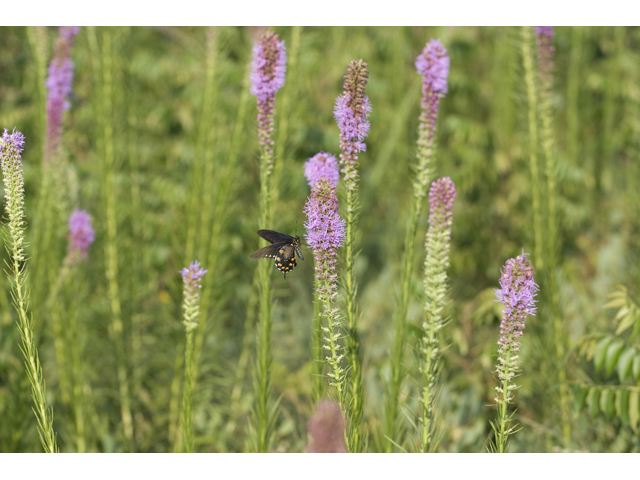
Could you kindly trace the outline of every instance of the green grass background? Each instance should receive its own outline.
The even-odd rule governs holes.
[[[207,274],[211,286],[206,331],[193,407],[196,451],[231,452],[247,450],[247,425],[252,403],[251,377],[257,314],[256,261],[248,257],[257,247],[259,172],[254,97],[249,97],[243,122],[236,127],[255,28],[223,27],[218,32],[214,103],[203,112],[206,28],[157,28],[109,28],[113,44],[115,178],[119,283],[124,325],[124,361],[129,377],[135,437],[129,445],[122,430],[106,270],[106,212],[100,124],[96,72],[87,29],[82,27],[72,50],[75,74],[70,110],[65,114],[63,140],[64,184],[58,187],[70,207],[85,208],[92,216],[97,235],[88,257],[56,302],[67,323],[72,317],[81,325],[88,451],[172,452],[177,440],[170,432],[171,417],[179,414],[170,400],[183,375],[180,359],[185,334],[180,323],[182,288],[179,270],[191,262],[185,250],[194,168],[204,168],[197,155],[198,129],[205,114],[211,127],[212,178],[200,178],[204,195],[221,204],[218,266]],[[494,370],[501,306],[493,301],[503,263],[523,250],[533,253],[533,241],[526,92],[524,87],[519,28],[437,27],[303,27],[297,60],[276,100],[277,199],[273,229],[303,235],[303,207],[309,190],[303,175],[303,162],[320,150],[339,154],[339,135],[332,110],[349,60],[362,58],[370,65],[367,92],[372,103],[371,129],[361,161],[360,210],[356,271],[364,361],[365,415],[369,452],[382,448],[381,424],[405,231],[410,204],[422,80],[412,64],[429,38],[440,38],[451,58],[448,95],[440,102],[435,175],[451,177],[457,188],[451,249],[450,302],[439,404],[444,433],[440,451],[485,452],[493,417]],[[614,331],[613,313],[602,308],[614,284],[625,284],[633,297],[638,295],[640,176],[640,29],[619,27],[556,28],[555,80],[552,98],[557,159],[560,250],[559,293],[570,346],[565,365],[569,381],[616,382],[615,374],[607,377],[578,355],[575,348],[586,334]],[[538,316],[529,318],[523,339],[516,415],[523,430],[513,437],[511,451],[640,451],[638,431],[619,420],[572,410],[572,443],[564,444],[559,430],[558,389],[544,365],[549,328],[542,301]],[[313,316],[313,255],[309,249],[285,282],[274,267],[273,350],[275,354],[273,384],[279,403],[275,442],[279,451],[304,451],[307,440],[306,423],[311,413],[311,331]],[[27,221],[36,211],[44,134],[44,106],[35,51],[25,28],[1,27],[0,32],[0,128],[18,128],[27,137],[24,155]],[[3,275],[0,291],[0,452],[40,450],[7,281]],[[32,304],[45,380],[61,451],[75,451],[73,410],[60,391],[49,311]],[[421,277],[427,216],[423,213],[416,240],[417,255],[409,320],[421,323]],[[407,418],[417,413],[417,383],[409,379],[403,384]],[[237,168],[225,172],[235,130],[240,133]],[[49,252],[37,252],[42,259],[63,257],[65,230]],[[410,426],[400,443],[410,451],[416,438]],[[57,28],[47,28],[47,65]],[[275,31],[290,45],[292,28],[277,27]],[[410,352],[404,359],[417,380],[414,356]],[[199,226],[206,241],[212,223]],[[105,29],[96,29],[99,46]]]

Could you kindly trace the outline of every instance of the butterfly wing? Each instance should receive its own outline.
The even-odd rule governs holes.
[[[250,255],[250,258],[276,258],[281,247],[280,243],[273,245],[269,245],[258,250],[254,252]]]
[[[286,273],[291,271],[297,264],[295,258],[295,249],[293,245],[289,244],[284,245],[280,244],[275,259],[275,264],[277,269],[284,273],[284,277],[286,280]]]
[[[276,231],[270,230],[266,230],[258,230],[258,235],[270,242],[274,244],[280,243],[292,243],[294,238],[289,235],[285,234]]]

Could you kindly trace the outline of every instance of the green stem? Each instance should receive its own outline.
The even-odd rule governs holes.
[[[530,27],[526,26],[522,28],[522,48],[526,87],[527,87],[530,148],[530,164],[532,183],[532,195],[534,226],[534,250],[535,254],[534,263],[537,269],[543,269],[543,255],[542,250],[543,246],[542,233],[541,206],[541,199],[538,164],[537,147],[538,149],[538,133],[536,119],[537,93],[536,92],[533,59],[531,48],[532,36]]]
[[[194,342],[194,335],[193,331],[188,331],[186,335],[185,364],[185,381],[183,393],[183,442],[182,453],[191,453],[194,449],[194,443],[192,423],[192,400],[193,378]]]
[[[115,346],[115,352],[117,364],[117,374],[121,407],[121,415],[125,437],[132,447],[134,438],[127,369],[125,357],[125,344],[118,279],[117,222],[116,215],[116,199],[114,175],[114,168],[115,158],[112,117],[113,113],[113,91],[112,64],[113,58],[111,33],[109,28],[104,28],[103,32],[102,55],[103,62],[102,77],[102,95],[103,111],[105,116],[103,126],[104,149],[105,195],[107,226],[107,239],[105,253],[107,261],[106,276],[109,287],[109,297],[112,317],[111,322],[111,332]]]

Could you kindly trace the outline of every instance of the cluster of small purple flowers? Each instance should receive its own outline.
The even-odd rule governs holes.
[[[345,453],[346,449],[344,437],[345,424],[340,407],[337,403],[329,400],[323,400],[317,404],[315,413],[309,420],[307,426],[308,431],[312,439],[309,444],[308,449],[309,453]]]
[[[4,129],[3,133],[1,137],[2,143],[0,143],[0,153],[4,152],[5,150],[15,152],[10,157],[8,153],[6,153],[7,159],[10,158],[15,161],[19,161],[24,147],[24,135],[20,132],[15,130],[15,127],[13,131],[10,135],[7,129]]]
[[[320,287],[320,293],[326,293],[331,301],[337,296],[337,275],[335,271],[337,259],[336,249],[343,245],[345,238],[345,222],[338,213],[338,204],[335,185],[328,178],[323,175],[313,186],[304,210],[307,215],[308,220],[305,224],[306,234],[305,238],[309,246],[313,249],[316,262],[316,279],[325,280],[326,284]]]
[[[555,48],[553,45],[553,26],[539,26],[535,28],[536,34],[536,43],[538,47],[538,56],[539,76],[543,89],[550,89],[552,80],[553,58]]]
[[[429,201],[430,209],[429,222],[430,226],[441,230],[451,226],[453,215],[453,207],[456,194],[455,185],[449,177],[443,177],[433,182],[429,194]],[[449,232],[450,235],[450,227]]]
[[[430,173],[428,164],[433,146],[439,103],[440,99],[448,92],[447,80],[449,71],[450,61],[447,51],[442,45],[440,40],[432,39],[427,43],[422,52],[416,59],[415,64],[418,73],[423,75],[421,111],[419,122],[418,155],[419,159],[418,170],[418,181],[421,187],[422,195],[424,195]]]
[[[251,93],[257,97],[259,142],[266,149],[269,155],[273,154],[272,148],[273,142],[271,135],[273,128],[273,112],[275,95],[278,89],[284,86],[287,59],[284,41],[280,41],[278,35],[271,31],[265,31],[254,45],[252,53]]]
[[[44,160],[46,164],[54,161],[61,138],[62,120],[63,112],[69,108],[69,103],[66,99],[71,91],[73,76],[73,64],[70,53],[74,38],[79,31],[79,27],[69,27],[61,26],[60,33],[54,45],[54,54],[48,69],[48,77],[45,84],[48,91],[46,110],[47,114],[47,128],[45,142],[45,153]]]
[[[95,232],[91,224],[91,215],[83,210],[75,209],[69,219],[69,239],[70,241],[67,256],[65,262],[69,265],[77,264],[80,260],[87,257],[88,249],[95,239]]]
[[[0,160],[4,179],[6,204],[5,209],[9,218],[9,227],[11,238],[15,239],[19,237],[24,238],[24,226],[23,222],[24,212],[24,179],[21,156],[24,147],[25,139],[22,133],[14,129],[11,135],[5,128],[0,139]],[[20,240],[18,247],[16,260],[21,261],[24,259],[23,254],[23,248]]]
[[[184,288],[183,292],[184,296],[183,303],[184,314],[183,319],[183,324],[187,333],[192,331],[198,326],[199,306],[199,291],[202,287],[201,282],[203,277],[207,270],[202,269],[199,261],[195,260],[188,268],[183,268],[180,272],[183,278]]]
[[[355,187],[357,175],[357,167],[358,153],[367,149],[364,141],[370,129],[369,115],[371,111],[371,107],[368,97],[363,93],[368,77],[368,64],[361,59],[351,61],[344,78],[343,93],[337,97],[334,112],[334,116],[340,130],[340,147],[342,151],[340,155],[340,163],[347,187],[350,191]]]
[[[502,359],[508,352],[518,352],[521,343],[517,339],[522,336],[527,315],[535,315],[536,311],[535,300],[538,291],[538,287],[534,281],[533,275],[534,271],[531,261],[527,259],[527,254],[523,254],[508,260],[502,270],[500,282],[501,289],[495,290],[497,301],[504,304],[502,320],[500,327],[501,336],[498,342],[499,348],[499,355]]]

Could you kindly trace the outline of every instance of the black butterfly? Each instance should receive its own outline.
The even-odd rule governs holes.
[[[256,233],[273,244],[262,248],[251,254],[250,258],[274,258],[275,262],[276,268],[284,273],[284,277],[286,280],[286,273],[292,270],[297,265],[295,255],[296,251],[301,260],[304,260],[301,250],[301,242],[298,236],[295,237],[272,230],[260,230]]]

